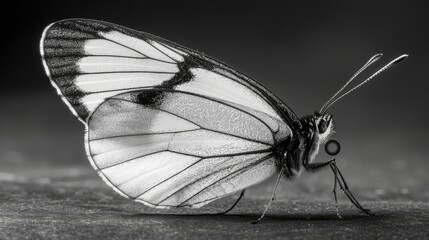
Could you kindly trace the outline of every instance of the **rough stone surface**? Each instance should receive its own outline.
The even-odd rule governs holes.
[[[90,168],[74,168],[52,169],[50,171],[30,171],[40,177],[31,176],[28,172],[0,174],[0,239],[173,239],[177,238],[186,239],[285,239],[429,239],[429,211],[428,202],[405,200],[400,198],[388,201],[373,200],[361,202],[378,215],[369,217],[359,212],[346,199],[341,198],[340,211],[344,219],[337,219],[333,202],[328,194],[318,193],[317,200],[313,200],[306,196],[290,191],[291,197],[284,197],[280,194],[278,201],[274,202],[267,215],[259,224],[254,225],[250,223],[259,217],[268,199],[271,181],[249,190],[248,194],[229,215],[212,214],[226,209],[234,202],[236,195],[222,199],[199,209],[185,209],[159,210],[150,208],[123,198],[102,183]]]

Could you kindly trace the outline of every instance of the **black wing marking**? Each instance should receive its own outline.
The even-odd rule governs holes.
[[[100,21],[80,19],[71,19],[54,23],[46,28],[41,41],[41,51],[46,70],[54,85],[75,114],[84,121],[93,110],[107,98],[120,93],[145,88],[165,88],[198,93],[253,108],[283,120],[294,130],[299,129],[301,125],[298,118],[289,107],[273,94],[256,82],[231,67],[203,54],[150,34],[136,31],[110,23]]]
[[[41,39],[41,52],[46,71],[52,82],[71,109],[81,120],[85,120],[90,113],[102,102],[108,97],[124,92],[144,88],[158,86],[162,83],[171,80],[179,71],[180,65],[179,61],[184,61],[183,56],[171,51],[160,51],[146,38],[135,40],[132,33],[122,28],[113,28],[108,24],[95,21],[83,20],[65,20],[52,24],[46,28]]]

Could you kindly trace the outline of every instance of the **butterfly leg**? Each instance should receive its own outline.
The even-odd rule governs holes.
[[[354,205],[359,209],[368,215],[373,216],[374,214],[369,212],[371,211],[368,209],[363,208],[353,195],[349,189],[349,188],[341,172],[336,165],[335,159],[333,159],[328,161],[320,163],[309,163],[303,164],[304,168],[309,171],[313,171],[314,172],[320,170],[325,167],[330,166],[334,174],[335,180],[334,185],[334,189],[333,193],[335,198],[336,206],[338,206],[336,191],[336,184],[337,182],[340,188]],[[339,215],[338,210],[337,211],[337,215]]]
[[[222,215],[227,213],[233,209],[244,196],[245,190],[245,188],[240,194],[239,198],[238,198],[230,208],[223,212],[217,213],[218,215]]]
[[[336,170],[331,166],[333,165],[329,165],[334,173],[334,187],[332,192],[334,196],[335,202],[336,212],[339,219],[342,219],[341,215],[339,213],[338,202],[336,188],[337,190],[337,175],[336,177],[337,173]]]
[[[359,209],[365,213],[370,216],[374,216],[376,214],[371,213],[369,209],[367,209],[363,208],[353,195],[349,189],[349,188],[341,172],[336,165],[335,161],[331,164],[331,168],[334,173],[336,179],[338,183],[340,188],[346,195],[353,204]]]
[[[336,161],[334,160],[336,159],[332,159],[330,160],[325,162],[311,163],[303,163],[304,168],[308,171],[313,172],[319,171],[325,167],[329,166]]]
[[[278,176],[273,192],[270,200],[263,213],[257,220],[252,222],[252,224],[256,224],[264,217],[270,206],[273,201],[275,201],[275,195],[279,184],[281,180],[283,174],[284,168],[282,168],[279,173]]]
[[[339,215],[338,205],[338,201],[336,189],[337,189],[337,181],[339,182],[336,170],[338,168],[334,168],[333,166],[335,163],[336,159],[332,159],[330,160],[325,162],[315,163],[308,163],[303,165],[306,170],[308,171],[315,172],[320,170],[324,168],[325,167],[330,166],[332,170],[334,173],[334,187],[333,191],[335,203],[336,211],[338,218],[342,218],[340,214]]]

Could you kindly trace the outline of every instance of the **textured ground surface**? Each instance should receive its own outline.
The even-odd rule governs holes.
[[[281,239],[285,237],[292,239],[366,239],[370,238],[387,239],[429,239],[429,211],[428,202],[406,200],[401,194],[389,193],[390,201],[370,200],[361,202],[376,213],[376,217],[369,217],[360,213],[350,205],[346,199],[341,198],[340,212],[344,215],[342,220],[337,219],[328,187],[313,193],[302,194],[295,190],[301,185],[312,181],[311,177],[294,185],[286,183],[282,186],[278,201],[274,203],[265,219],[255,226],[249,223],[258,218],[269,196],[271,181],[249,190],[247,197],[243,199],[233,212],[227,215],[211,215],[224,209],[234,202],[234,197],[228,197],[197,210],[183,209],[169,211],[155,210],[122,198],[105,186],[89,168],[66,168],[41,171],[0,174],[0,239],[131,239],[135,238],[150,239],[168,239],[175,238],[198,239],[240,238],[257,239]],[[373,198],[383,193],[375,191]],[[365,189],[354,189],[361,191]]]

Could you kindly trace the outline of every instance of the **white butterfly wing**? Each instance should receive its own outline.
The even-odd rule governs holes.
[[[262,181],[272,175],[276,170],[274,162],[276,148],[300,126],[299,119],[284,103],[261,85],[230,67],[205,55],[150,34],[139,32],[113,24],[94,20],[71,19],[53,23],[45,29],[41,41],[40,48],[45,69],[53,85],[71,110],[87,126],[86,149],[91,163],[105,181],[122,195],[155,207],[183,206],[198,207],[216,199]]]
[[[298,118],[282,101],[256,82],[222,63],[202,54],[150,34],[136,31],[113,24],[94,20],[76,19],[58,21],[45,28],[41,41],[40,48],[45,69],[53,85],[76,116],[83,122],[105,99],[118,94],[138,89],[159,88],[172,89],[199,94],[242,105],[260,111],[284,121],[291,127],[299,123]]]
[[[88,156],[93,166],[107,183],[122,195],[153,207],[199,207],[214,200],[265,180],[277,171],[275,164],[275,147],[291,135],[291,130],[285,123],[264,113],[242,106],[204,96],[173,90],[144,90],[117,95],[102,103],[88,119],[86,146]]]

